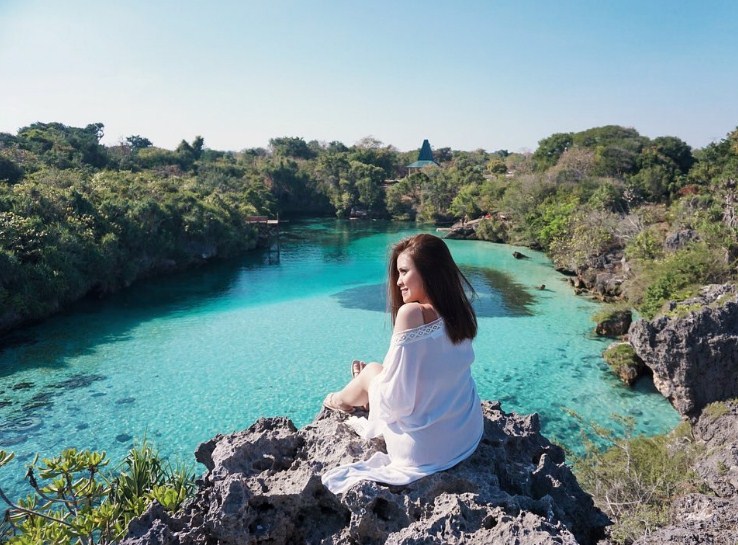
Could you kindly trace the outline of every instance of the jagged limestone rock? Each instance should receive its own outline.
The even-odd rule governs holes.
[[[670,305],[670,313],[650,321],[638,320],[629,329],[629,339],[637,354],[652,371],[655,386],[671,403],[681,415],[694,419],[707,404],[738,397],[738,297],[734,284],[705,286],[698,297]]]
[[[404,486],[390,486],[368,481],[360,482],[340,498],[331,493],[321,484],[320,475],[326,468],[366,458],[385,447],[382,440],[363,441],[345,423],[345,415],[323,410],[313,422],[298,431],[287,418],[262,418],[245,431],[217,437],[199,447],[195,456],[209,469],[200,482],[197,497],[176,514],[168,515],[156,504],[132,524],[123,545],[159,544],[184,545],[200,543],[239,544],[261,543],[282,544],[303,543],[326,544],[479,544],[515,542],[521,544],[595,544],[609,521],[580,488],[564,459],[564,451],[541,435],[537,415],[521,416],[504,413],[498,403],[484,402],[485,433],[475,454],[455,467]]]

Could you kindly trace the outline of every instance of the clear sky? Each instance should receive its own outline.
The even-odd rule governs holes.
[[[303,0],[199,0],[0,0],[0,132],[11,132],[37,121],[83,126],[99,121],[105,125],[104,143],[113,144],[130,135],[143,135],[159,147],[174,148],[180,140],[203,136],[207,147],[224,151],[267,146],[271,137],[290,136],[351,144],[368,135],[404,151],[418,148],[426,137],[433,147],[520,151],[535,149],[539,140],[557,132],[578,131],[611,123],[634,128],[647,137],[677,136],[696,148],[721,139],[738,125],[738,0],[447,0]]]

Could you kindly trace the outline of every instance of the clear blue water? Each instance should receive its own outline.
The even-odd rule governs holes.
[[[382,361],[392,328],[385,310],[384,281],[389,246],[404,236],[420,231],[414,226],[376,222],[313,221],[289,224],[283,235],[280,262],[274,263],[265,252],[255,252],[236,262],[216,264],[168,278],[145,281],[102,301],[84,301],[66,313],[10,336],[0,354],[0,449],[15,451],[18,460],[0,471],[0,484],[16,496],[22,491],[18,478],[36,451],[48,457],[70,446],[105,450],[112,460],[120,460],[136,440],[146,437],[173,461],[192,462],[195,446],[215,435],[243,429],[260,416],[287,415],[300,427],[314,418],[326,393],[341,386],[348,378],[351,359]],[[579,426],[566,412],[568,408],[607,427],[615,427],[612,413],[635,417],[639,433],[654,434],[668,430],[678,422],[678,415],[646,379],[630,390],[612,376],[600,355],[609,342],[594,338],[591,317],[598,305],[576,295],[544,255],[522,248],[471,241],[447,241],[454,256],[476,288],[479,327],[473,371],[482,399],[502,400],[503,410],[524,413],[539,412],[546,435],[575,450],[580,447]],[[511,254],[516,248],[531,258],[517,261]]]

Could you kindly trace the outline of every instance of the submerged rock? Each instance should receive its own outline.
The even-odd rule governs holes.
[[[678,303],[672,303],[670,314],[650,321],[640,320],[634,323],[629,330],[629,339],[637,354],[652,371],[655,386],[671,403],[681,415],[694,419],[707,404],[738,397],[738,296],[735,285],[708,285],[700,291],[700,296]]]
[[[483,544],[492,543],[544,544],[595,544],[610,521],[594,506],[591,497],[582,491],[564,460],[564,451],[541,435],[537,415],[520,416],[503,412],[498,403],[484,402],[485,433],[475,455],[449,470],[432,475],[405,486],[389,486],[369,481],[360,482],[339,498],[321,484],[320,474],[330,467],[363,459],[384,448],[382,439],[363,441],[344,423],[346,416],[323,410],[312,423],[299,430],[286,418],[262,418],[245,431],[217,437],[197,448],[196,457],[207,469],[195,498],[175,515],[167,514],[156,504],[131,524],[124,544],[185,544],[206,543],[233,544],[267,543],[362,544]]]

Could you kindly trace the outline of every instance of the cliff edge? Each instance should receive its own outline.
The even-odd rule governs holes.
[[[690,545],[696,543],[734,545],[738,539],[738,291],[733,284],[705,286],[696,297],[669,304],[666,314],[651,321],[639,320],[629,329],[629,339],[637,354],[652,371],[655,385],[683,417],[690,420],[695,441],[702,449],[691,468],[702,481],[700,492],[679,496],[670,505],[671,524],[637,540],[634,545]]]
[[[208,469],[200,481],[197,496],[175,515],[165,513],[157,503],[131,524],[124,545],[255,544],[461,544],[515,543],[524,544],[594,544],[601,538],[609,521],[582,490],[564,460],[564,451],[541,435],[537,415],[520,416],[503,412],[499,403],[484,402],[485,432],[476,453],[450,470],[429,476],[406,486],[389,486],[364,480],[339,498],[322,486],[320,475],[326,468],[367,458],[385,446],[381,439],[363,441],[345,423],[345,415],[322,410],[313,422],[298,431],[288,418],[262,418],[246,430],[226,436],[219,435],[198,447],[195,456]]]
[[[738,291],[733,284],[705,286],[696,297],[679,302],[670,302],[667,314],[651,321],[639,320],[631,325],[628,335],[636,353],[652,371],[655,386],[671,403],[680,414],[694,421],[705,406],[710,403],[738,397]]]

